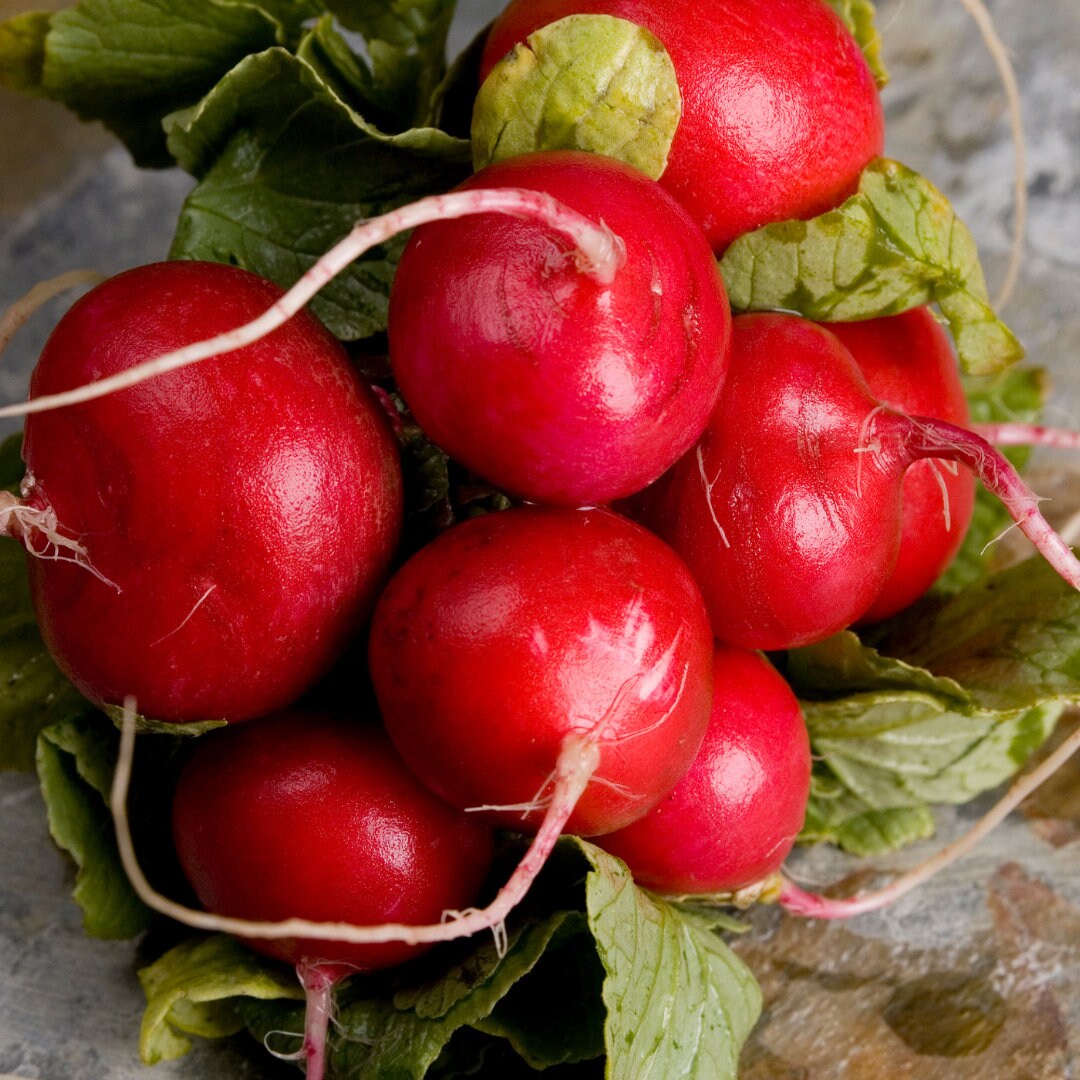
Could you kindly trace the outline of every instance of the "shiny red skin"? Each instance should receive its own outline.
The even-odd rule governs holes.
[[[436,444],[495,486],[533,501],[573,506],[602,504],[641,489],[666,470],[700,433],[718,397],[726,368],[731,316],[722,280],[708,245],[683,210],[655,183],[629,167],[597,155],[563,152],[524,156],[489,167],[471,178],[463,188],[520,187],[545,191],[595,221],[604,221],[625,242],[627,258],[610,287],[597,284],[558,253],[568,251],[568,242],[542,225],[507,215],[488,214],[425,225],[414,232],[396,271],[389,309],[390,354],[396,380],[417,420]]]
[[[701,587],[718,638],[750,649],[783,649],[816,642],[854,623],[870,608],[895,563],[900,541],[900,498],[905,460],[898,460],[888,446],[882,454],[857,453],[865,441],[864,423],[878,405],[850,353],[826,327],[787,314],[750,314],[734,318],[731,365],[722,398],[700,442],[645,497],[639,515],[683,556]]]
[[[550,781],[566,735],[599,731],[600,765],[566,827],[568,831],[586,836],[611,831],[639,817],[671,788],[692,760],[703,736],[711,701],[711,635],[702,599],[686,568],[670,549],[647,531],[610,511],[528,507],[490,514],[453,527],[399,569],[378,603],[372,625],[369,665],[387,730],[408,764],[434,790],[459,808],[531,804]],[[521,832],[536,828],[541,812],[503,811],[485,815],[490,821]]]
[[[286,712],[203,736],[181,773],[173,800],[173,836],[182,868],[203,907],[217,914],[272,922],[292,917],[370,925],[392,922],[420,925],[439,923],[445,911],[464,909],[476,901],[493,856],[493,835],[488,828],[444,803],[415,779],[378,726],[321,714]],[[366,946],[314,939],[243,939],[256,950],[289,963],[326,966],[331,977],[400,964],[428,948],[396,942]]]
[[[666,894],[695,895],[732,892],[760,882],[780,868],[803,825],[810,786],[811,756],[809,739],[799,703],[782,676],[758,653],[718,644],[714,662],[714,702],[706,735],[697,757],[671,793],[641,819],[622,830],[597,839],[600,846],[625,861],[638,884]]]
[[[93,702],[117,704],[131,694],[143,714],[167,721],[250,718],[291,703],[326,670],[365,622],[396,546],[403,509],[398,451],[383,411],[359,379],[339,342],[304,313],[263,341],[97,400],[28,417],[23,448],[32,507],[52,507],[65,533],[80,540],[101,580],[82,566],[39,558],[29,560],[34,605],[48,648],[78,688]],[[117,275],[85,296],[60,321],[40,357],[30,388],[34,397],[87,383],[169,350],[243,324],[272,304],[281,290],[244,270],[219,264],[176,261],[145,266]]]
[[[481,69],[482,78],[510,49],[540,27],[571,14],[608,14],[645,26],[665,45],[672,59],[683,100],[683,112],[661,183],[683,204],[705,232],[718,254],[740,235],[770,222],[811,217],[832,208],[854,191],[862,169],[884,149],[884,121],[876,85],[860,49],[834,12],[821,0],[773,0],[769,3],[728,0],[688,3],[684,0],[514,0],[496,21],[487,42]]]
[[[851,352],[876,398],[908,414],[935,417],[966,427],[971,421],[950,337],[929,309],[923,306],[895,316],[854,323],[829,324],[829,328]],[[926,592],[946,568],[963,541],[973,513],[976,483],[970,471],[941,462],[925,460],[913,463],[904,475],[901,543],[897,561],[876,599],[859,621],[870,624],[903,610]]]

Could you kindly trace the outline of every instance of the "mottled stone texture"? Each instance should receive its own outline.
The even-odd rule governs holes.
[[[1061,1080],[1080,1067],[1080,765],[1045,789],[969,860],[888,911],[847,925],[807,924],[763,910],[737,946],[762,981],[766,1013],[743,1059],[745,1080]],[[29,777],[3,776],[0,787],[0,1075],[53,1080],[132,1080],[136,1077],[210,1079],[270,1074],[268,1059],[237,1044],[201,1047],[192,1057],[145,1072],[135,1059],[140,1000],[131,945],[88,941],[80,931],[78,910],[66,899],[72,873],[48,842],[41,802]],[[104,133],[75,124],[60,108],[0,93],[0,308],[39,279],[79,265],[110,271],[163,256],[187,179],[176,173],[137,173]],[[1080,245],[1080,13],[1076,0],[991,0],[990,7],[1017,66],[1027,124],[1031,207],[1028,249],[1021,282],[1005,313],[1037,362],[1051,369],[1057,390],[1053,422],[1080,424]],[[992,292],[1004,272],[1011,230],[1013,158],[999,77],[959,0],[882,0],[878,12],[894,81],[886,91],[890,153],[925,173],[950,195],[980,242]],[[0,399],[21,397],[25,372],[62,305],[50,305],[22,333],[0,367]],[[1080,503],[1069,456],[1039,455],[1036,488],[1057,495],[1059,520]],[[851,861],[825,849],[805,853],[796,866],[803,883],[821,886],[857,872]],[[939,840],[881,862],[881,867],[910,865],[936,843],[958,834],[989,802],[944,813]],[[498,4],[476,0],[463,5],[475,26]],[[0,0],[0,17],[30,6],[30,0]],[[461,27],[453,41],[467,41],[470,27]]]

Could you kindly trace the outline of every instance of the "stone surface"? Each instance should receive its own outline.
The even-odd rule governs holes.
[[[845,925],[804,923],[764,910],[737,945],[762,981],[768,1008],[743,1058],[746,1080],[1061,1080],[1080,1068],[1080,818],[1077,765],[1036,796],[967,861],[889,910]],[[72,871],[49,843],[41,801],[32,778],[5,774],[0,782],[0,1079],[129,1080],[145,1077],[210,1080],[278,1074],[270,1059],[240,1042],[200,1046],[191,1057],[146,1071],[137,1063],[136,1040],[141,1003],[131,944],[89,941],[81,932],[78,911],[68,899]],[[164,256],[176,211],[191,181],[176,172],[139,173],[103,132],[78,125],[60,109],[0,92],[0,310],[38,279],[81,265],[111,271]],[[1080,308],[1080,9],[1075,0],[1041,0],[1037,6],[999,0],[989,5],[1016,65],[1027,121],[1030,222],[1023,274],[1006,313],[1036,362],[1049,368],[1057,386],[1053,421],[1080,424]],[[981,244],[992,292],[1004,273],[1013,219],[1013,153],[997,72],[962,4],[931,0],[883,0],[878,12],[894,81],[887,91],[890,153],[923,172],[951,196]],[[0,399],[13,400],[24,394],[25,375],[63,301],[42,310],[20,334],[0,367]],[[851,861],[826,848],[803,853],[794,865],[803,884],[822,886],[856,872]],[[939,839],[879,863],[881,869],[910,865],[936,844],[959,834],[989,803],[987,799],[942,815]],[[1068,456],[1041,454],[1035,468],[1067,512],[1077,488]],[[458,47],[498,4],[471,0],[453,37]],[[0,18],[26,7],[26,0],[0,0]]]

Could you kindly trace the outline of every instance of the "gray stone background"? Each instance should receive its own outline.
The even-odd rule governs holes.
[[[766,1014],[743,1060],[746,1078],[886,1080],[980,1077],[984,1080],[1059,1079],[1076,1075],[1080,1042],[1080,843],[1079,771],[1073,771],[1046,797],[1013,819],[963,864],[886,912],[844,926],[804,925],[765,911],[739,946],[766,989]],[[131,944],[90,941],[80,931],[79,913],[68,897],[73,873],[48,840],[40,797],[31,778],[6,774],[0,777],[0,1079],[115,1080],[298,1075],[238,1042],[201,1046],[188,1058],[147,1071],[137,1063],[136,1039],[142,1003]],[[60,109],[0,92],[0,310],[38,280],[81,265],[109,272],[162,257],[188,180],[178,173],[139,173],[104,133],[77,124]],[[1080,422],[1080,231],[1080,0],[990,0],[989,6],[1016,66],[1026,121],[1030,215],[1023,274],[1005,313],[1035,362],[1051,371],[1056,388],[1052,422]],[[999,76],[960,0],[883,0],[878,12],[893,80],[886,92],[890,154],[924,173],[949,195],[979,242],[992,292],[1004,273],[1013,219],[1013,157]],[[35,316],[0,363],[0,400],[24,396],[25,375],[63,302]],[[1059,495],[1058,516],[1078,507],[1068,458],[1043,454],[1035,461],[1037,483]],[[851,862],[823,848],[802,857],[800,878],[821,885],[854,871]],[[943,814],[939,839],[879,865],[905,865],[963,829],[988,802]],[[498,3],[464,2],[453,42],[458,47]],[[0,0],[0,18],[31,6],[29,0]]]

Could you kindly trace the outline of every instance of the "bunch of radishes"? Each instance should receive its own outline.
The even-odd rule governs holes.
[[[307,1075],[323,1072],[328,989],[345,975],[401,962],[429,943],[502,926],[563,831],[590,837],[625,861],[641,884],[668,894],[731,894],[763,883],[780,868],[801,827],[811,776],[808,738],[793,692],[760,652],[815,643],[845,627],[893,614],[925,592],[957,551],[973,507],[972,470],[1000,492],[1023,529],[1074,586],[1080,569],[998,453],[971,431],[950,342],[928,309],[831,329],[787,313],[732,316],[715,257],[736,237],[765,223],[820,214],[848,196],[884,141],[877,86],[857,44],[824,0],[686,5],[669,0],[515,0],[490,32],[483,73],[535,29],[570,14],[606,14],[646,26],[668,49],[682,93],[682,118],[659,183],[608,157],[559,149],[523,155],[484,168],[458,190],[365,224],[288,295],[236,267],[194,262],[159,263],[114,277],[75,304],[48,341],[33,378],[21,497],[5,506],[9,530],[27,545],[38,623],[57,662],[91,702],[173,723],[225,721],[232,726],[201,736],[179,780],[172,823],[179,860],[209,920],[297,967],[311,996]],[[415,226],[390,293],[389,352],[395,386],[428,439],[516,505],[454,525],[405,559],[398,550],[404,509],[393,405],[364,384],[346,350],[298,306],[363,247]],[[496,828],[537,835],[510,882],[479,910]],[[336,715],[304,704],[335,664]]]

